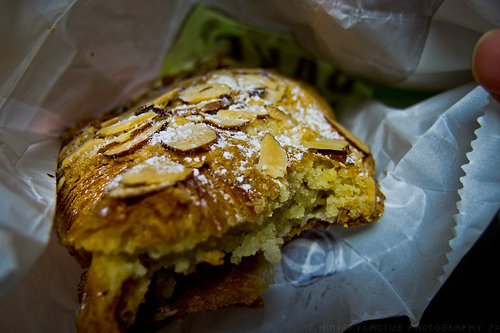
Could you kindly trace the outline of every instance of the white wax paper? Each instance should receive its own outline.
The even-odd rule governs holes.
[[[325,266],[335,262],[335,268],[306,286],[294,287],[283,263],[277,266],[276,282],[265,295],[266,307],[260,310],[230,309],[194,315],[184,322],[171,325],[167,331],[205,331],[211,329],[223,331],[318,331],[327,324],[340,328],[365,320],[406,314],[416,325],[427,305],[461,258],[480,235],[500,205],[500,178],[496,169],[500,161],[500,106],[470,81],[469,61],[474,43],[482,34],[500,24],[499,4],[488,1],[424,1],[414,2],[388,1],[148,1],[59,1],[3,1],[0,5],[0,165],[0,326],[4,332],[72,332],[77,309],[76,286],[81,270],[50,232],[55,199],[55,159],[60,147],[57,137],[71,122],[100,114],[142,92],[159,73],[162,61],[189,11],[198,3],[208,4],[250,24],[293,34],[301,45],[321,59],[334,64],[352,74],[411,87],[445,88],[449,90],[404,110],[395,109],[370,101],[346,114],[342,122],[370,145],[377,164],[377,178],[387,198],[385,216],[380,222],[358,229],[330,228],[334,246],[319,251],[335,253],[335,261],[325,255]]]

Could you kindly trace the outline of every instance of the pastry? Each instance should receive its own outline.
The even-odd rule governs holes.
[[[281,259],[280,246],[307,229],[336,224],[354,227],[377,221],[383,214],[384,197],[374,180],[374,161],[367,146],[335,121],[332,112],[322,98],[309,86],[269,71],[256,69],[222,69],[189,78],[128,109],[113,112],[69,132],[58,159],[57,182],[57,205],[54,227],[59,239],[85,270],[79,286],[81,306],[76,321],[79,332],[113,332],[155,330],[173,320],[184,318],[191,313],[235,305],[258,307],[263,305],[262,295],[273,278],[273,265]]]

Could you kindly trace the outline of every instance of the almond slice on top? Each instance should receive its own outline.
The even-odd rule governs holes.
[[[130,187],[120,186],[109,190],[108,195],[112,198],[122,199],[138,197],[148,194],[152,192],[158,191],[172,185],[167,183],[160,183],[162,184],[141,185],[143,186]]]
[[[231,89],[230,87],[224,84],[220,83],[207,83],[203,84],[192,86],[181,92],[179,96],[182,101],[189,103],[199,103],[199,102],[218,98],[229,93]]]
[[[118,122],[106,127],[104,127],[96,133],[103,136],[115,135],[123,132],[132,130],[139,126],[141,126],[148,122],[152,119],[158,115],[153,111],[149,111],[147,112],[136,116],[132,116],[122,121]]]
[[[217,112],[217,116],[222,117],[236,119],[246,119],[251,121],[252,120],[257,119],[255,118],[265,116],[268,114],[265,108],[256,110],[252,109],[234,110],[220,110]]]
[[[305,142],[304,144],[306,147],[321,150],[330,150],[342,152],[340,151],[346,151],[349,145],[349,143],[345,140],[341,139],[321,138],[317,138],[314,140]]]
[[[258,88],[266,88],[271,90],[275,90],[278,88],[278,84],[271,79],[269,77],[257,74],[245,74],[247,75],[238,76],[238,82],[241,87],[245,90],[252,90]]]
[[[61,167],[67,167],[74,163],[77,159],[86,154],[92,152],[101,146],[105,143],[105,139],[94,138],[89,140],[83,144],[69,155],[62,161]]]
[[[156,156],[146,160],[143,162],[125,171],[122,175],[122,183],[127,186],[134,186],[147,184],[170,183],[174,183],[185,179],[192,173],[192,169],[170,160],[165,156]]]
[[[180,90],[180,88],[176,88],[174,89],[169,91],[153,100],[153,105],[159,106],[161,107],[167,105],[170,100],[171,100],[179,94]]]
[[[185,116],[204,113],[207,112],[214,112],[230,104],[230,100],[227,98],[221,98],[219,99],[210,100],[206,101],[202,101],[196,104],[189,104],[176,107],[170,110],[172,113],[178,116]]]
[[[286,86],[282,84],[279,84],[276,89],[272,90],[267,90],[264,99],[265,99],[274,104],[276,104],[283,99],[284,95],[286,91]]]
[[[272,177],[276,178],[285,176],[288,162],[287,154],[276,139],[271,135],[271,134],[267,133],[261,141],[260,154],[260,159],[259,164],[263,172]]]
[[[192,168],[186,167],[176,162],[172,161],[167,156],[156,156],[146,160],[141,163],[130,168],[116,178],[117,181],[112,184],[109,189],[109,195],[113,198],[128,198],[140,196],[171,186],[180,181],[187,179],[192,173]]]
[[[249,119],[239,118],[230,118],[217,115],[208,115],[208,114],[203,117],[211,123],[217,126],[225,128],[237,128],[242,126],[250,122],[250,120]]]
[[[200,148],[216,140],[217,136],[216,132],[205,124],[201,123],[191,123],[191,122],[176,128],[168,128],[164,131],[159,133],[159,138],[161,142],[167,146],[184,152]]]
[[[295,119],[285,112],[274,106],[270,105],[266,105],[265,108],[271,118],[280,121],[284,121],[289,122],[293,124],[297,124],[296,123]]]
[[[128,153],[133,149],[147,140],[156,132],[161,129],[168,120],[162,120],[158,121],[138,134],[131,138],[132,134],[131,132],[131,136],[127,138],[120,143],[116,145],[112,145],[110,144],[121,140],[112,140],[109,145],[100,150],[104,155],[108,157],[112,157],[121,156]],[[117,139],[127,135],[125,133],[117,137]]]

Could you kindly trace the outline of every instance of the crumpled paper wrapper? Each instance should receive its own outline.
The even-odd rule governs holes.
[[[7,331],[26,332],[73,332],[77,308],[76,286],[81,270],[50,231],[55,201],[55,160],[60,148],[58,135],[74,121],[98,115],[144,91],[159,74],[163,59],[172,45],[188,13],[199,3],[213,7],[236,19],[258,27],[292,34],[301,46],[321,60],[337,66],[349,74],[402,87],[444,89],[442,93],[404,109],[389,107],[376,101],[368,101],[345,113],[341,121],[370,146],[377,164],[377,179],[387,198],[385,215],[381,221],[366,227],[351,229],[337,227],[309,233],[285,246],[275,282],[264,295],[267,307],[257,310],[232,308],[194,315],[183,322],[170,325],[166,332],[193,331],[319,331],[330,326],[341,329],[365,320],[404,315],[416,326],[427,305],[462,257],[484,230],[500,206],[500,175],[495,171],[500,162],[500,106],[470,80],[470,58],[474,44],[482,34],[500,24],[498,3],[477,1],[423,1],[412,3],[396,1],[280,1],[181,1],[138,3],[61,0],[46,3],[23,1],[4,4],[2,25],[0,75],[0,191],[0,326]]]

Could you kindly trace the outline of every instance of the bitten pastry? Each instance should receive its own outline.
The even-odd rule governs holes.
[[[79,332],[116,332],[153,330],[195,312],[212,310],[232,305],[263,306],[261,296],[273,278],[273,265],[281,259],[280,246],[306,229],[335,224],[353,227],[379,220],[384,211],[384,197],[373,178],[374,162],[367,146],[333,120],[330,108],[310,87],[270,71],[243,69],[214,71],[188,79],[143,103],[120,112],[114,112],[73,131],[63,147],[58,160],[55,229],[61,242],[85,269],[79,286],[81,306],[76,321]]]

